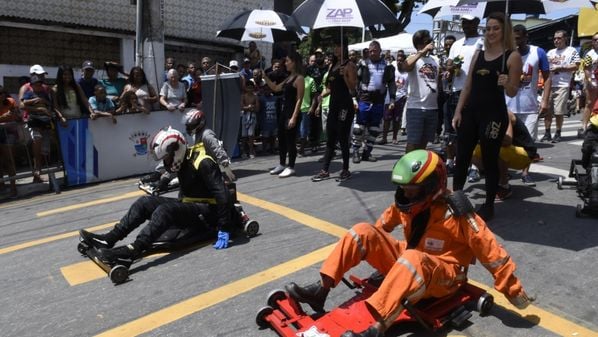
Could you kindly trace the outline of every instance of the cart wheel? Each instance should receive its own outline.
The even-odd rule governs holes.
[[[561,176],[559,176],[557,180],[557,189],[562,190],[563,188],[563,177]]]
[[[479,298],[477,302],[476,309],[480,314],[480,316],[484,316],[488,315],[494,303],[494,300],[492,295],[487,293],[483,293]]]
[[[77,245],[77,251],[83,255],[88,255],[86,254],[89,248],[87,245],[81,242]]]
[[[109,276],[110,280],[115,284],[119,284],[125,282],[128,278],[128,268],[122,265],[117,265],[110,269]]]
[[[256,317],[256,321],[257,325],[261,328],[267,328],[269,327],[269,323],[265,317],[271,314],[272,314],[274,309],[270,306],[266,306],[258,310]]]
[[[268,294],[267,301],[268,306],[273,307],[278,307],[278,305],[277,301],[285,299],[287,295],[285,291],[280,289],[275,289]]]
[[[579,218],[583,217],[583,206],[579,204],[578,204],[576,208],[575,215],[578,219]]]
[[[259,232],[259,224],[258,222],[254,220],[249,220],[244,226],[244,230],[247,237],[256,237]]]

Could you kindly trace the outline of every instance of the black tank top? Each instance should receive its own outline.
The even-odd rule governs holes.
[[[507,51],[504,58],[502,54],[493,60],[486,61],[484,57],[484,51],[480,51],[473,70],[470,97],[470,102],[469,106],[475,111],[481,108],[501,111],[506,111],[506,106],[504,94],[504,88],[497,85],[498,75],[503,72],[508,73],[506,63],[511,51]]]
[[[331,113],[337,112],[343,109],[347,109],[352,110],[353,104],[352,98],[343,76],[340,73],[340,67],[334,67],[328,76],[327,80],[330,84],[330,88],[331,92],[330,97],[330,104],[329,109]],[[343,66],[347,64],[347,60],[343,65]]]
[[[297,94],[297,89],[292,85],[296,79],[296,75],[294,78],[289,81],[286,81],[283,86],[283,97],[282,117],[287,119],[291,118],[296,104]]]

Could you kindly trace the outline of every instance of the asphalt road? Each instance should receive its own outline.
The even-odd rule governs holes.
[[[126,179],[63,191],[59,194],[44,194],[0,204],[0,290],[0,323],[2,336],[277,336],[271,329],[259,329],[255,322],[256,311],[265,305],[268,294],[291,281],[303,284],[317,280],[319,265],[342,233],[357,222],[372,222],[393,200],[394,189],[390,182],[390,170],[405,148],[403,142],[398,145],[378,146],[375,152],[380,158],[376,163],[352,164],[353,179],[342,183],[331,180],[315,183],[308,179],[319,170],[318,156],[298,158],[297,175],[283,180],[266,172],[277,163],[277,157],[265,156],[234,162],[240,200],[249,216],[260,222],[260,235],[250,240],[239,240],[227,250],[216,251],[208,245],[184,252],[147,258],[132,266],[130,281],[116,286],[92,263],[77,252],[77,229],[92,228],[102,232],[117,221],[140,194],[135,185],[136,179]],[[513,197],[496,205],[497,217],[489,224],[518,265],[518,275],[529,293],[538,297],[533,307],[519,312],[494,291],[496,303],[488,317],[481,317],[474,312],[467,326],[459,330],[445,330],[432,334],[413,324],[401,325],[388,336],[598,336],[598,280],[594,265],[598,258],[598,220],[575,217],[575,207],[580,201],[573,190],[558,190],[554,181],[559,175],[566,175],[571,159],[580,157],[580,144],[574,132],[578,125],[573,119],[567,121],[562,144],[540,144],[544,161],[532,167],[532,176],[538,182],[535,188],[524,186],[517,172],[512,172]],[[492,278],[481,266],[475,265],[470,268],[470,279],[491,292]],[[325,308],[330,309],[352,296],[353,291],[341,285],[331,292]],[[484,201],[481,182],[467,185],[467,193],[476,205]],[[351,272],[360,276],[370,275],[370,266],[360,266]],[[330,170],[340,171],[340,161],[336,159]]]

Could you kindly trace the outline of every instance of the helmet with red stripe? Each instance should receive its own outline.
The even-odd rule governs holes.
[[[447,184],[447,172],[446,167],[441,157],[437,154],[431,151],[423,150],[414,150],[404,155],[393,167],[391,179],[393,183],[398,185],[395,195],[395,204],[401,211],[415,215],[428,208],[434,201],[445,193]]]
[[[170,127],[162,129],[155,135],[151,142],[151,153],[156,161],[162,160],[166,169],[170,172],[177,172],[180,168],[185,156],[187,145],[187,143],[183,134],[177,130]]]

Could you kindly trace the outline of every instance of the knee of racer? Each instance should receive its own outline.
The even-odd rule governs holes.
[[[401,256],[397,262],[400,263],[404,264],[408,263],[409,264],[414,268],[422,264],[424,254],[420,251],[413,249],[406,249],[401,255]]]
[[[355,224],[352,228],[353,232],[361,237],[367,236],[374,232],[375,230],[374,225],[367,223],[363,222]]]

